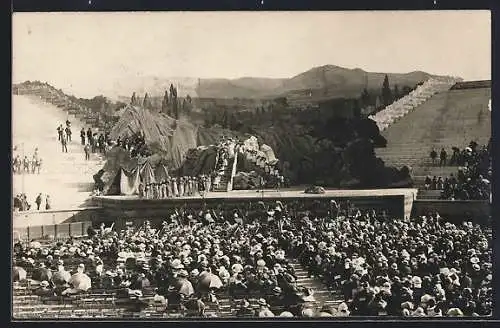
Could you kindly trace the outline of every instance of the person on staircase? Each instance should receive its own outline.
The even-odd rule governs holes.
[[[93,133],[92,138],[92,153],[95,153],[96,151],[99,147],[99,142],[97,133]]]
[[[58,141],[61,141],[63,132],[64,130],[62,124],[59,124],[61,125],[57,128],[58,136]]]
[[[40,208],[42,201],[42,195],[40,192],[39,194],[36,198],[35,202],[37,206],[37,210],[40,210]]]
[[[23,164],[24,170],[25,173],[29,173],[29,168],[30,164],[29,160],[27,156],[25,156],[23,160]]]
[[[440,161],[439,165],[442,166],[446,166],[447,154],[447,153],[444,148],[442,148],[440,154]]]
[[[80,130],[81,145],[84,146],[85,146],[86,142],[85,143],[86,135],[85,130],[82,126],[81,132]]]
[[[35,174],[36,169],[37,165],[37,156],[35,153],[32,158],[31,165],[31,173],[34,174]]]
[[[89,127],[86,133],[87,135],[87,141],[91,146],[92,144],[92,134],[93,136],[91,128]]]
[[[437,153],[435,149],[433,148],[431,152],[430,151],[430,156],[432,163],[432,165],[435,165],[436,163]]]
[[[99,136],[99,151],[104,154],[106,153],[106,140],[104,138],[104,134],[101,133]]]
[[[71,134],[72,136],[72,132],[70,126],[67,126],[65,129],[66,134],[67,138],[67,141],[70,142],[72,141]]]
[[[424,184],[425,189],[428,190],[430,189],[432,181],[430,177],[431,176],[426,176]]]
[[[62,152],[66,152],[66,153],[68,152],[67,147],[67,139],[65,134],[64,131],[61,137],[61,140],[60,140],[62,148]]]
[[[45,208],[46,210],[50,210],[51,208],[51,203],[50,196],[48,195],[46,195],[46,204]]]
[[[434,175],[431,183],[431,188],[432,190],[436,190],[437,188],[437,177],[435,176]]]
[[[18,174],[20,173],[20,161],[21,163],[19,156],[20,155],[16,155],[13,162],[13,172]]]
[[[42,158],[38,158],[36,164],[37,170],[37,174],[40,174],[42,163]]]
[[[84,147],[85,156],[85,160],[90,160],[90,147],[88,143],[86,143]]]

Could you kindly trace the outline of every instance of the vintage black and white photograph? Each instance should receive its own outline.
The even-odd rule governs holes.
[[[491,139],[491,15],[489,11],[442,11],[176,12],[51,12],[14,13],[12,20],[12,147],[10,157],[12,172],[12,320],[78,320],[92,318],[103,320],[169,320],[221,318],[225,320],[281,318],[285,320],[367,318],[490,318],[493,314],[491,195],[492,186]]]

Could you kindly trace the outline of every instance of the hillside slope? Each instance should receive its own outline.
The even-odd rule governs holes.
[[[104,93],[108,98],[125,100],[129,98],[133,91],[143,95],[146,91],[153,96],[163,95],[164,91],[172,84],[178,86],[179,96],[183,97],[188,94],[192,97],[217,98],[271,98],[290,95],[299,92],[310,92],[324,96],[337,98],[358,96],[366,85],[370,89],[380,89],[384,76],[388,75],[391,87],[395,85],[412,87],[434,75],[419,71],[404,73],[367,72],[359,68],[351,69],[331,65],[318,66],[289,78],[278,78],[244,77],[235,79],[215,78],[170,77],[152,76],[125,76],[116,80],[111,88]]]
[[[258,97],[273,97],[284,96],[306,90],[316,94],[318,93],[314,91],[322,91],[320,94],[324,96],[337,98],[358,96],[366,85],[370,89],[380,89],[381,85],[386,73],[381,73],[367,72],[359,68],[353,69],[349,69],[333,65],[327,65],[316,67],[288,79],[272,79],[250,78],[232,80],[224,79],[203,79],[196,92],[206,97],[222,98],[241,97],[253,98]],[[408,86],[413,86],[420,82],[424,81],[433,76],[432,74],[417,71],[403,74],[393,73],[387,73],[391,85]],[[275,87],[270,89],[274,83]]]

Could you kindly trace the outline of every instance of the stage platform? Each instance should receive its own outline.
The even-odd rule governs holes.
[[[389,189],[344,190],[325,190],[325,194],[308,194],[301,190],[289,188],[280,190],[272,189],[266,189],[262,191],[248,190],[236,190],[228,192],[210,192],[203,195],[187,196],[164,199],[147,199],[136,196],[96,196],[92,198],[96,201],[107,199],[111,200],[128,201],[138,201],[136,200],[158,202],[185,200],[200,200],[219,199],[219,200],[231,198],[242,199],[273,199],[278,197],[286,199],[289,198],[325,198],[348,197],[362,197],[385,196],[416,196],[418,189],[407,188]]]
[[[166,218],[176,209],[186,206],[196,209],[205,206],[215,208],[220,204],[227,206],[245,206],[250,202],[255,203],[260,201],[269,202],[275,201],[292,202],[299,201],[310,202],[325,199],[348,200],[356,206],[362,209],[385,209],[389,215],[396,217],[408,217],[411,213],[413,203],[419,190],[411,188],[399,189],[377,189],[355,190],[327,190],[322,194],[306,194],[303,190],[291,189],[276,190],[270,189],[259,191],[251,190],[223,192],[210,192],[203,195],[162,199],[147,199],[136,196],[93,196],[93,203],[102,209],[103,221],[121,221],[125,219],[129,221],[148,219],[153,220]]]

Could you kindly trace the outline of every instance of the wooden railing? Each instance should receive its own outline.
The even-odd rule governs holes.
[[[13,228],[13,235],[14,241],[22,240],[43,239],[55,239],[53,240],[67,239],[71,237],[79,237],[87,235],[87,231],[88,227],[92,225],[92,222],[88,221],[83,222],[65,223],[57,224],[33,226],[24,227],[20,228]]]

